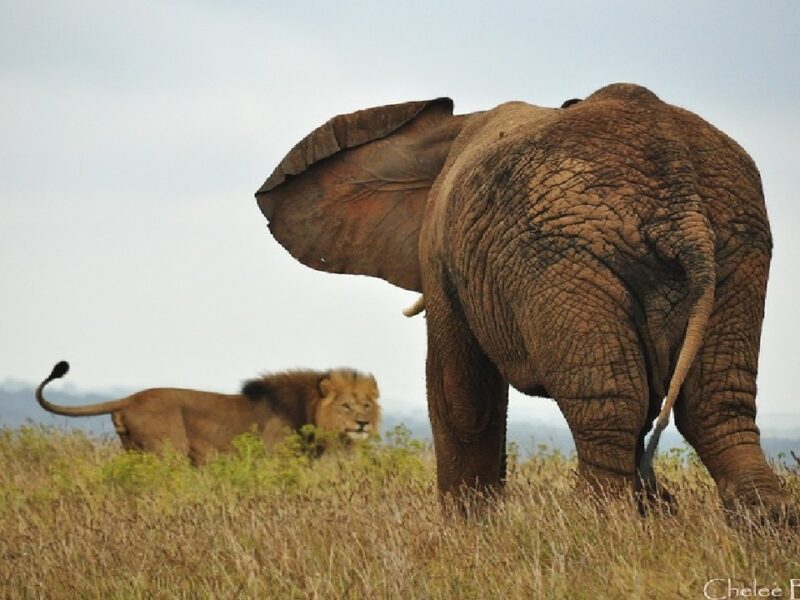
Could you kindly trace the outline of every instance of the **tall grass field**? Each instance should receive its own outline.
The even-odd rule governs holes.
[[[267,457],[255,435],[238,438],[235,451],[198,470],[170,452],[162,456],[122,452],[116,440],[92,438],[78,432],[36,427],[0,430],[0,597],[5,598],[134,599],[173,598],[532,599],[684,599],[760,597],[800,598],[800,532],[768,526],[729,525],[708,474],[689,451],[674,451],[657,459],[656,470],[678,500],[678,515],[640,517],[632,501],[623,498],[598,504],[575,491],[575,460],[543,447],[535,455],[522,457],[511,447],[507,492],[486,515],[466,521],[444,517],[437,500],[432,450],[400,428],[355,449],[326,452],[320,459],[302,436],[295,436]],[[777,467],[788,494],[800,506],[800,465]]]

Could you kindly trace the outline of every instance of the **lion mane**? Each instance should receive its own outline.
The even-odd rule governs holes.
[[[242,394],[254,402],[267,401],[294,431],[306,424],[311,424],[323,430],[341,433],[354,440],[364,440],[378,429],[380,418],[379,393],[375,377],[343,368],[324,372],[300,370],[269,374],[245,383],[242,388]]]
[[[308,423],[320,429],[335,432],[350,440],[361,441],[377,431],[380,417],[379,393],[375,377],[345,368],[326,371],[298,370],[267,374],[245,382],[240,394],[226,394],[178,388],[156,388],[144,390],[120,399],[91,405],[70,407],[53,404],[44,398],[43,389],[50,381],[63,377],[69,370],[69,364],[62,360],[53,369],[50,375],[36,388],[35,397],[44,410],[60,415],[75,417],[109,414],[124,448],[150,452],[159,450],[167,443],[198,465],[207,462],[215,453],[231,451],[231,441],[243,432],[254,431],[262,437],[268,449]]]

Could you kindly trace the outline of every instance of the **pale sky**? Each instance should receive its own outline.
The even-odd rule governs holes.
[[[800,365],[797,273],[800,256],[800,203],[795,191],[800,140],[800,1],[550,2],[290,2],[0,1],[0,378],[39,382],[58,359],[69,359],[74,370],[65,378],[83,390],[175,386],[235,392],[241,381],[258,373],[296,367],[326,368],[347,365],[376,374],[387,409],[424,415],[425,320],[407,319],[400,313],[416,296],[376,279],[318,273],[296,262],[270,236],[252,195],[294,143],[335,114],[383,104],[451,95],[458,113],[486,109],[511,99],[552,107],[618,80],[645,85],[665,100],[694,111],[728,133],[748,150],[761,170],[775,242],[761,355],[758,404],[762,414],[800,416],[794,380]],[[558,413],[552,402],[512,395],[512,413],[549,418]]]

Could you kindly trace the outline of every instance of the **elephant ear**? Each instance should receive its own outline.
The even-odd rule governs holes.
[[[443,166],[453,140],[461,129],[465,116],[452,116],[453,104],[447,97],[434,100],[383,106],[334,117],[300,141],[285,157],[256,194],[259,206],[268,221],[271,234],[300,262],[322,271],[377,276],[406,289],[421,291],[418,252],[418,237],[429,189]]]

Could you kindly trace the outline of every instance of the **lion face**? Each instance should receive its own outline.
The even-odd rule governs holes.
[[[378,404],[379,393],[376,381],[372,376],[344,370],[340,371],[332,371],[329,377],[320,382],[319,387],[322,397],[316,412],[316,426],[322,429],[341,432],[351,439],[359,441],[364,440],[377,431],[380,417],[380,408]]]

